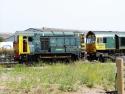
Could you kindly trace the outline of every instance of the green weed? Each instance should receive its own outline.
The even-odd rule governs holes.
[[[28,67],[24,65],[18,65],[14,67],[11,71],[6,71],[6,73],[10,78],[12,80],[8,80],[4,81],[5,84],[3,85],[10,87],[8,88],[17,89],[24,89],[29,91],[30,92],[35,87],[37,87],[48,88],[48,86],[52,85],[57,85],[59,90],[64,91],[74,91],[78,90],[79,86],[85,85],[90,88],[98,86],[101,86],[105,88],[106,89],[111,87],[114,88],[115,80],[115,64],[111,63],[83,63],[81,60],[80,62],[76,62],[71,64],[67,64],[59,63],[48,65],[50,64],[45,64],[41,66],[32,66]],[[0,72],[1,74],[1,70],[0,68]]]

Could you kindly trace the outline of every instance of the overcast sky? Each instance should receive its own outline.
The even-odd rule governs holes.
[[[32,27],[33,28],[40,28],[44,27],[57,28],[69,29],[84,30],[102,30],[125,31],[125,0],[0,0],[0,32],[12,32],[24,30]]]

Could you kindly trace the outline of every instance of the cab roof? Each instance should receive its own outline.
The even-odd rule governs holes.
[[[111,31],[93,31],[94,34],[99,37],[114,37],[115,36],[115,32]]]

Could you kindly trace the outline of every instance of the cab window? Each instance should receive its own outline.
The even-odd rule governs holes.
[[[86,43],[88,44],[95,43],[95,40],[96,38],[94,34],[91,34],[87,36],[86,39]]]
[[[103,39],[103,43],[107,43],[107,38],[105,36]]]
[[[28,37],[28,41],[31,42],[33,41],[33,38],[32,37]]]
[[[91,43],[95,43],[95,38],[93,37],[89,37],[91,38],[87,38],[86,41],[88,44]]]
[[[99,37],[97,39],[97,43],[103,43],[103,38]]]

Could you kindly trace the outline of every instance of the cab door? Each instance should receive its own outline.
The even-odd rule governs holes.
[[[18,37],[18,44],[19,50],[19,54],[30,54],[30,50],[28,42],[28,36],[24,36],[20,35]]]

